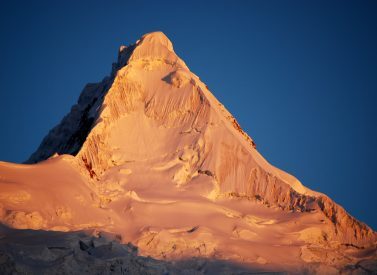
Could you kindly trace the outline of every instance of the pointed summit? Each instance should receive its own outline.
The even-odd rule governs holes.
[[[164,33],[160,31],[155,31],[157,32],[153,32],[143,35],[141,39],[137,44],[144,45],[148,47],[149,47],[152,45],[161,45],[165,47],[169,50],[173,52],[173,47],[172,43],[169,39]]]
[[[160,60],[172,65],[176,65],[186,69],[188,69],[186,65],[175,53],[173,49],[173,44],[164,33],[160,32],[153,32],[145,35],[139,40],[135,43],[135,48],[128,62],[134,62],[140,60]]]

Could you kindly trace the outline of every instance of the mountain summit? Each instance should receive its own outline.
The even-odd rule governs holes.
[[[376,233],[366,225],[358,221],[325,195],[306,188],[294,177],[268,163],[257,151],[255,143],[241,128],[235,119],[200,80],[175,53],[171,41],[161,32],[154,32],[145,35],[133,45],[120,47],[118,57],[110,75],[98,83],[86,85],[77,103],[56,127],[51,130],[24,165],[0,163],[0,202],[2,223],[12,228],[24,229],[29,228],[42,231],[63,231],[92,230],[111,233],[121,237],[121,243],[131,243],[138,248],[140,255],[171,261],[193,258],[198,258],[236,263],[243,267],[261,271],[326,272],[372,270],[376,267]],[[15,265],[19,264],[18,259],[13,259]]]

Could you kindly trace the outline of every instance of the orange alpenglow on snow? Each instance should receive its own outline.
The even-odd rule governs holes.
[[[349,215],[345,210],[325,195],[306,188],[293,176],[271,165],[259,154],[253,141],[240,127],[234,118],[199,79],[175,53],[171,42],[161,31],[145,35],[133,45],[120,47],[118,61],[113,66],[111,74],[98,83],[86,85],[77,103],[58,125],[49,132],[38,149],[25,164],[0,163],[0,212],[2,237],[0,241],[1,269],[6,272],[57,273],[100,273],[119,272],[160,274],[165,272],[194,274],[201,273],[226,274],[230,272],[261,271],[324,273],[376,271],[377,267],[376,243],[377,235],[371,228]]]

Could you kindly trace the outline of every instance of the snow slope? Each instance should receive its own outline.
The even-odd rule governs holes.
[[[241,128],[235,119],[175,53],[171,42],[162,32],[154,32],[143,36],[135,45],[121,47],[111,75],[99,83],[87,85],[69,114],[45,138],[38,149],[26,162],[38,164],[28,165],[0,163],[0,186],[1,220],[3,224],[15,228],[65,231],[93,229],[120,234],[124,243],[130,242],[137,246],[141,255],[149,255],[157,259],[175,260],[196,257],[225,260],[240,263],[255,270],[309,272],[335,272],[339,270],[360,270],[362,261],[376,262],[376,233],[367,226],[353,218],[340,206],[324,195],[306,188],[296,178],[269,164],[257,151],[255,143]]]

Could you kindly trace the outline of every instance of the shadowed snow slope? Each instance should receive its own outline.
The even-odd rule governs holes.
[[[266,271],[325,272],[374,270],[376,261],[376,233],[367,226],[353,218],[340,206],[324,195],[306,188],[294,177],[270,165],[257,151],[255,143],[241,128],[235,119],[175,53],[171,42],[162,32],[154,32],[143,36],[135,45],[120,47],[117,63],[113,64],[111,75],[99,83],[87,85],[69,114],[46,136],[37,150],[24,165],[0,163],[0,217],[3,224],[13,228],[64,231],[94,229],[120,235],[123,242],[132,242],[143,256],[149,255],[157,259],[180,260],[192,257],[232,261]]]

